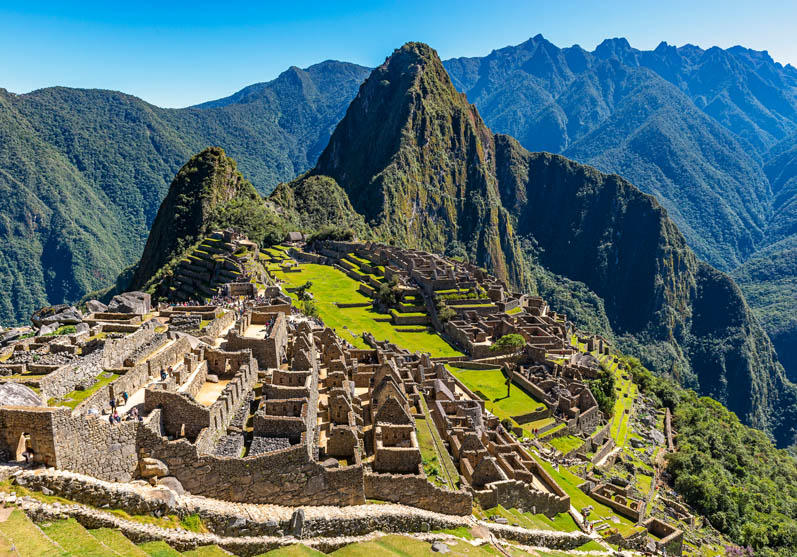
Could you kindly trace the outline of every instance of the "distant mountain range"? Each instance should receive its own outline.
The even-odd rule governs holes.
[[[737,47],[726,49],[662,45],[651,51],[634,50],[624,39],[606,40],[592,52],[576,47],[560,49],[538,35],[521,45],[499,49],[482,58],[458,58],[443,63],[455,87],[466,94],[492,130],[514,136],[526,150],[554,152],[622,176],[658,199],[698,256],[735,277],[768,332],[791,378],[797,376],[797,69],[777,64],[765,53]],[[106,285],[137,259],[170,179],[190,156],[208,145],[221,145],[262,194],[312,167],[370,69],[331,60],[303,70],[292,67],[272,82],[252,85],[229,97],[185,109],[165,110],[118,92],[53,88],[22,95],[0,92],[0,284],[9,295],[0,299],[0,323],[23,322],[37,306],[81,297],[86,292]],[[566,303],[600,305],[588,288]],[[537,281],[555,288],[557,282],[544,279],[540,267]],[[517,274],[508,260],[506,273]]]

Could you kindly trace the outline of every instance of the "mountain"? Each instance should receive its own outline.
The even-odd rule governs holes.
[[[106,286],[124,269],[137,260],[170,181],[186,160],[208,145],[221,145],[237,159],[260,193],[269,193],[279,181],[290,179],[313,165],[368,70],[357,65],[327,61],[303,70],[291,68],[272,81],[252,86],[229,98],[186,109],[162,109],[125,94],[111,91],[50,88],[19,96],[0,89],[0,284],[8,294],[0,303],[0,324],[23,324],[34,310],[44,305],[77,300],[87,292]]]
[[[642,190],[656,196],[699,257],[737,277],[754,310],[772,338],[792,378],[797,378],[797,367],[794,281],[797,274],[790,251],[797,224],[797,69],[774,62],[768,54],[739,47],[702,49],[692,45],[676,47],[663,43],[650,52],[633,49],[625,39],[607,39],[590,52],[578,47],[558,48],[539,35],[519,45],[495,50],[485,57],[452,59],[444,63],[455,85],[469,96],[492,129],[515,136],[526,149],[555,152],[627,178]]]
[[[324,181],[332,196],[343,190],[377,239],[462,256],[486,267],[518,288],[550,282],[549,273],[580,284],[579,303],[601,307],[614,337],[623,345],[633,347],[647,363],[728,404],[743,420],[773,432],[781,443],[792,442],[796,387],[786,380],[770,342],[749,309],[738,287],[729,277],[699,260],[662,206],[618,175],[608,175],[560,156],[527,151],[512,137],[492,133],[463,95],[457,93],[437,54],[425,44],[410,43],[397,50],[363,83],[314,168],[306,175],[277,189],[292,188],[294,203],[308,180]],[[270,199],[278,205],[284,192]]]
[[[237,163],[218,147],[210,147],[192,157],[177,173],[159,209],[140,260],[136,266],[128,289],[135,290],[143,289],[153,291],[157,294],[179,259],[190,248],[215,229],[224,229],[231,225],[251,239],[261,244],[275,243],[284,237],[284,232],[271,236],[272,231],[281,229],[281,222],[277,215],[267,207],[254,187],[237,169]]]

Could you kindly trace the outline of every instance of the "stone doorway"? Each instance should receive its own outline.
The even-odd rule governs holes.
[[[26,460],[24,455],[28,448],[29,440],[29,436],[23,432],[20,436],[17,445],[15,455],[15,460],[18,462],[23,462]]]

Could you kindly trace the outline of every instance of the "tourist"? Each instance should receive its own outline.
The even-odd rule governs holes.
[[[109,414],[109,421],[110,425],[114,425],[114,413],[110,413],[112,414]]]
[[[115,410],[112,416],[112,420],[117,424],[121,423],[121,418],[116,410]]]
[[[167,377],[167,375],[166,370],[162,368],[160,372],[160,376],[162,381],[166,381]]]
[[[113,411],[116,407],[116,402],[115,398],[112,397],[110,400],[110,406]]]
[[[33,463],[34,451],[30,448],[26,448],[26,449],[22,454],[22,455],[25,460],[26,465],[34,464]]]
[[[122,396],[124,400],[124,404],[126,405],[128,401],[129,397],[127,391],[123,391]]]

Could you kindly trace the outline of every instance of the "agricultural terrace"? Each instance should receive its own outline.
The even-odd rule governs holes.
[[[358,291],[359,283],[334,267],[316,264],[300,264],[297,272],[273,271],[274,277],[284,281],[288,288],[299,287],[308,281],[312,282],[311,292],[318,308],[319,316],[326,325],[334,329],[343,338],[359,348],[368,348],[361,336],[363,332],[370,332],[378,340],[386,340],[411,351],[429,352],[432,357],[454,357],[463,355],[434,332],[427,331],[415,332],[403,331],[389,322],[390,315],[377,313],[372,307],[370,299]],[[360,303],[364,307],[340,308],[335,303],[347,304]],[[295,301],[299,301],[294,293],[289,293]]]
[[[536,400],[515,384],[511,387],[509,398],[507,394],[506,377],[500,368],[481,370],[466,369],[458,367],[454,364],[448,364],[447,369],[469,389],[475,394],[485,401],[485,408],[501,419],[510,419],[516,425],[513,417],[522,415],[545,408],[544,403]],[[525,433],[531,438],[535,422],[531,422],[521,426]]]

